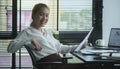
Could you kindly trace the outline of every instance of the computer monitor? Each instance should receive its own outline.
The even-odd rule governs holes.
[[[119,47],[120,49],[120,28],[111,28],[110,34],[109,38],[108,47]]]
[[[59,31],[59,39],[61,43],[66,44],[79,44],[85,37],[88,33],[90,31]]]

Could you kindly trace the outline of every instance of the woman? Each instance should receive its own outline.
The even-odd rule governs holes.
[[[74,51],[74,49],[78,46],[71,46],[63,45],[57,40],[53,37],[52,33],[45,29],[44,27],[47,23],[49,18],[50,10],[48,6],[42,3],[39,3],[35,5],[32,11],[32,19],[33,21],[31,23],[30,27],[29,27],[25,29],[20,33],[18,35],[15,39],[11,41],[9,45],[7,50],[9,50],[7,51],[13,53],[15,52],[23,46],[25,45],[30,47],[35,56],[37,60],[37,61],[41,62],[48,61],[61,61],[61,59],[59,55],[57,54],[60,53],[66,53]],[[54,58],[51,56],[56,56],[56,58],[52,59]],[[52,57],[48,59],[47,57]],[[84,44],[83,48],[85,46]]]

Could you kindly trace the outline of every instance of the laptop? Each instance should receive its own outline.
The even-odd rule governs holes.
[[[101,47],[99,48],[106,49],[120,49],[120,28],[111,28],[110,33],[108,44],[107,48],[105,45],[105,47]]]
[[[120,28],[111,28],[109,39],[108,46],[108,48],[113,49],[120,49]]]
[[[86,54],[94,54],[107,53],[116,53],[120,52],[120,28],[111,28],[110,34],[109,38],[108,47],[103,47],[105,48],[101,47],[103,48],[97,48],[93,49],[95,48],[90,48],[90,51],[88,47],[88,50],[87,48],[80,50],[80,49],[82,46],[83,44],[81,43],[85,41],[84,40],[86,40],[86,37],[88,39],[92,30],[90,31],[84,39],[80,44],[78,47],[78,48],[75,49],[74,53],[76,53],[81,52],[79,53]],[[79,48],[79,51],[78,50]],[[77,51],[78,52],[76,52],[76,51]]]

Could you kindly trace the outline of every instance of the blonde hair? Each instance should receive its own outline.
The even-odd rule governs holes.
[[[43,8],[48,8],[49,10],[49,8],[46,4],[40,3],[39,3],[35,5],[32,10],[32,18],[34,21],[34,17],[35,17],[37,13],[39,13],[40,10],[43,10]]]

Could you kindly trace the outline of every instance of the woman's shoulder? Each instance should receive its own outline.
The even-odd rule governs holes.
[[[30,26],[28,27],[27,27],[22,31],[32,31],[36,30],[36,29]]]
[[[21,32],[21,33],[25,33],[30,32],[31,28],[29,27],[24,28]]]
[[[30,29],[30,27],[27,27],[22,30],[22,31],[26,31]]]
[[[52,33],[52,30],[47,28],[43,28],[44,32],[48,33]]]

